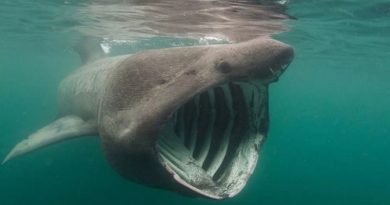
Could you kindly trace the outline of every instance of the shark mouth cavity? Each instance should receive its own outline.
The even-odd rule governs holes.
[[[203,196],[216,199],[231,198],[242,190],[256,165],[260,146],[265,138],[269,124],[267,87],[259,82],[252,81],[250,82],[232,82],[212,88],[194,97],[177,110],[165,126],[160,134],[157,146],[160,162],[173,177],[176,182]]]

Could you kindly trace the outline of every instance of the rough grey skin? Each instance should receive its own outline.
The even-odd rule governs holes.
[[[293,58],[293,50],[290,46],[268,38],[260,38],[249,41],[235,44],[174,48],[147,51],[133,55],[105,58],[90,63],[77,70],[62,82],[59,89],[61,118],[34,133],[15,147],[6,158],[3,163],[15,157],[54,143],[74,137],[96,134],[100,136],[108,161],[122,176],[139,183],[192,195],[199,195],[215,199],[229,198],[240,192],[253,172],[258,158],[259,149],[266,136],[269,124],[268,109],[268,84],[277,80]]]

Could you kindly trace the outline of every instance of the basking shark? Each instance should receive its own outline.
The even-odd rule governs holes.
[[[233,197],[243,189],[254,170],[257,162],[260,148],[266,137],[269,126],[268,97],[268,87],[270,83],[275,82],[286,69],[293,58],[293,49],[288,45],[267,37],[262,37],[248,41],[230,44],[170,48],[145,51],[137,54],[103,58],[99,59],[92,58],[62,81],[59,87],[59,105],[60,117],[16,145],[4,159],[3,164],[14,158],[55,143],[79,137],[95,135],[101,139],[103,149],[109,162],[118,173],[130,180],[150,186],[169,190],[185,194],[202,196],[214,199],[221,199]]]

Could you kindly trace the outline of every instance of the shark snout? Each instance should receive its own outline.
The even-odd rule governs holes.
[[[286,44],[276,40],[268,38],[260,38],[234,45],[231,54],[228,54],[229,58],[224,58],[232,65],[231,74],[233,80],[240,80],[257,79],[266,84],[276,81],[287,68],[294,57],[294,51],[292,47]],[[229,71],[227,66],[221,66],[220,72],[225,73],[224,71]]]
[[[294,52],[293,48],[287,45],[284,45],[283,47],[278,53],[275,57],[268,69],[269,69],[269,74],[270,78],[269,79],[273,82],[277,81],[282,74],[282,73],[286,71],[292,61],[294,56]]]

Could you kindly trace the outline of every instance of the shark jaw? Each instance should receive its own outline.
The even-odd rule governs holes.
[[[156,143],[156,148],[160,163],[171,175],[175,181],[200,195],[210,198],[216,199],[231,198],[240,192],[245,186],[257,163],[259,149],[266,136],[269,124],[268,109],[268,87],[256,81],[249,82],[230,82],[210,89],[194,97],[174,112],[162,130]]]
[[[130,59],[111,76],[112,84],[102,105],[101,121],[99,129],[107,159],[115,170],[124,177],[134,182],[157,188],[164,189],[188,195],[200,196],[213,199],[224,199],[233,197],[243,189],[254,170],[258,160],[260,147],[265,140],[269,126],[268,105],[268,85],[276,81],[287,68],[293,57],[293,50],[290,46],[271,39],[259,38],[244,43],[202,47],[178,48],[155,51],[134,56]],[[155,81],[144,81],[138,76],[147,76],[153,74]],[[158,72],[153,69],[172,56],[176,57],[160,66]],[[149,68],[141,70],[133,69],[133,65]],[[131,97],[124,98],[128,93],[142,94]],[[161,76],[164,69],[170,73]],[[141,91],[135,85],[141,86]],[[135,71],[144,72],[139,74]]]

